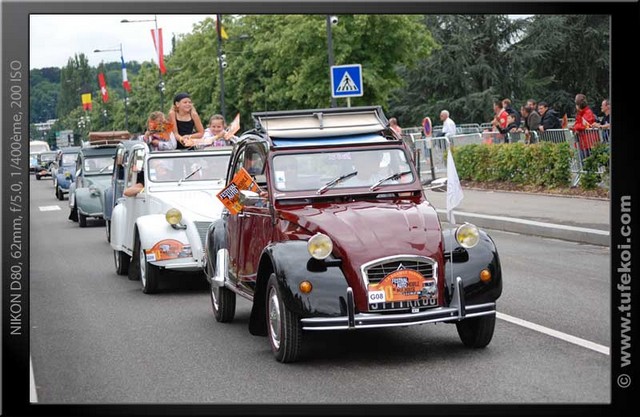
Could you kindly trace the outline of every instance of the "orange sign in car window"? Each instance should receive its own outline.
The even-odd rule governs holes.
[[[418,299],[424,286],[424,278],[419,272],[411,270],[398,270],[388,275],[377,284],[369,284],[368,289],[370,293],[376,291],[384,291],[384,301],[388,302],[399,301],[409,301]]]
[[[240,202],[240,190],[247,190],[255,192],[260,192],[260,189],[255,182],[252,176],[242,167],[234,176],[230,184],[217,194],[218,199],[224,204],[231,214],[236,214],[243,210],[243,206]]]

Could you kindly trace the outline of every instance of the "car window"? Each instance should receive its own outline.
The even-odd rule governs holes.
[[[375,149],[373,150],[351,151],[341,151],[276,155],[273,160],[273,175],[275,188],[281,191],[317,190],[329,182],[343,175],[353,174],[333,186],[333,188],[358,187],[370,187],[379,181],[395,174],[402,174],[404,175],[383,182],[381,186],[410,182],[414,180],[409,163],[404,152],[399,149]]]
[[[78,157],[78,154],[76,153],[69,153],[65,154],[62,154],[62,163],[63,165],[67,165],[74,164],[76,161]]]
[[[130,162],[128,168],[128,173],[127,188],[135,184],[137,180],[137,173],[143,169],[144,159],[144,149],[136,149],[130,158]]]
[[[113,167],[113,156],[106,156],[89,156],[85,158],[83,167],[86,175],[111,174]]]
[[[162,157],[154,157],[149,159],[149,179],[154,182],[166,182],[177,181],[184,177],[187,182],[198,181],[223,180],[225,177],[229,156],[228,154],[204,155],[193,153],[185,153],[185,156],[168,158]]]

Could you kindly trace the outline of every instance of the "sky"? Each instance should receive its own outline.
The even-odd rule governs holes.
[[[31,14],[30,19],[30,69],[50,67],[64,67],[75,54],[85,53],[91,66],[97,66],[101,61],[110,62],[121,60],[119,50],[121,42],[125,61],[157,61],[151,31],[155,26],[154,15],[116,15],[112,14],[90,15],[39,15]],[[215,18],[215,15],[159,15],[157,17],[158,26],[163,31],[163,45],[165,56],[170,52],[172,36],[191,32],[194,24],[208,17]],[[120,23],[122,19],[135,20],[151,20],[148,22]],[[114,52],[93,53],[94,49],[118,49]]]

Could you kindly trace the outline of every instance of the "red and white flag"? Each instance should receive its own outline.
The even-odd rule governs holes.
[[[121,56],[122,70],[123,87],[126,91],[130,92],[131,91],[131,87],[128,80],[126,68],[123,56]]]
[[[154,47],[158,56],[158,63],[161,73],[164,74],[166,73],[166,69],[164,61],[163,45],[162,34],[162,28],[158,28],[157,32],[153,29],[151,29],[151,32],[154,44]]]
[[[107,103],[108,101],[108,93],[104,75],[104,73],[98,73],[98,78],[100,89],[102,96],[103,103]]]

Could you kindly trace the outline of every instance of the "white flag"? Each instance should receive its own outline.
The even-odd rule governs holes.
[[[464,197],[452,154],[451,149],[449,147],[447,158],[447,198],[446,207],[448,222],[455,225],[455,218],[452,211],[454,208],[460,204]]]

